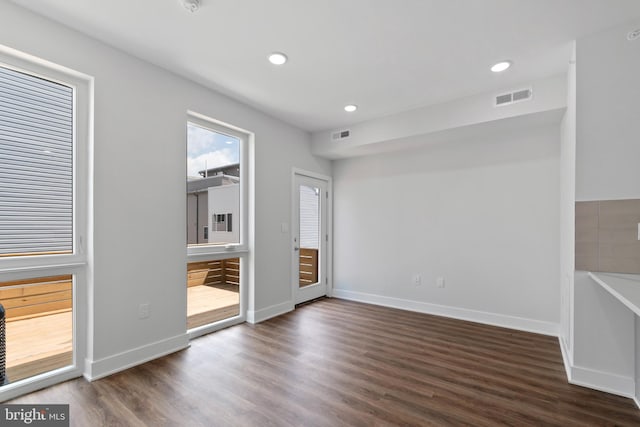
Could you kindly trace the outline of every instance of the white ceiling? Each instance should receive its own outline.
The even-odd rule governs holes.
[[[587,34],[640,17],[640,0],[202,0],[202,8],[193,14],[185,10],[177,0],[13,0],[19,4],[133,54],[240,100],[287,122],[309,131],[332,129],[422,106],[436,104],[469,95],[504,88],[564,71],[568,60],[568,42]],[[274,67],[265,58],[273,51],[284,51],[291,59],[284,67]],[[511,70],[497,76],[488,67],[502,58],[515,61]],[[342,110],[347,103],[359,104],[359,111],[349,114]]]

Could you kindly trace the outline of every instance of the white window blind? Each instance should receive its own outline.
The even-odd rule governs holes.
[[[73,249],[73,88],[41,78],[6,68],[0,66],[0,256],[49,253],[70,253]]]
[[[299,215],[300,227],[300,247],[310,249],[320,249],[320,215],[319,211],[320,205],[320,196],[319,189],[305,185],[301,185],[299,189],[300,195],[300,211]]]

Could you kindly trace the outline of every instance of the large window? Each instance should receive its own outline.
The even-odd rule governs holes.
[[[250,134],[241,130],[194,113],[190,113],[187,120],[186,196],[187,222],[187,326],[192,337],[207,333],[222,327],[241,322],[246,318],[246,295],[248,248],[248,150]]]
[[[245,215],[242,201],[245,184],[243,180],[244,167],[242,163],[246,136],[234,130],[200,117],[190,116],[187,125],[187,243],[190,248],[206,247],[210,250],[219,247],[243,245],[243,223]]]
[[[80,375],[84,358],[85,306],[79,302],[86,299],[86,248],[89,243],[87,223],[89,185],[90,101],[92,82],[90,77],[0,46],[0,303],[4,309],[5,334],[0,350],[0,372],[3,376],[0,386],[0,401],[5,399]]]

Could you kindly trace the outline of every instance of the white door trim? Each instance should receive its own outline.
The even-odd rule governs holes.
[[[291,176],[291,187],[290,191],[291,205],[289,234],[290,266],[290,301],[295,307],[296,289],[296,280],[294,280],[297,271],[295,263],[299,262],[296,253],[293,249],[294,244],[293,239],[295,226],[294,221],[297,216],[295,199],[297,190],[296,185],[296,176],[308,177],[320,180],[326,182],[327,190],[328,194],[327,198],[326,221],[327,235],[328,233],[326,264],[326,275],[327,279],[326,288],[326,296],[331,297],[333,293],[333,199],[332,178],[326,175],[294,167],[293,166]]]

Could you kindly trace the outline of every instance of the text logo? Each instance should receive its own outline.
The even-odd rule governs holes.
[[[4,404],[0,406],[0,425],[5,426],[27,426],[50,427],[69,427],[69,404],[36,405],[14,404]]]

